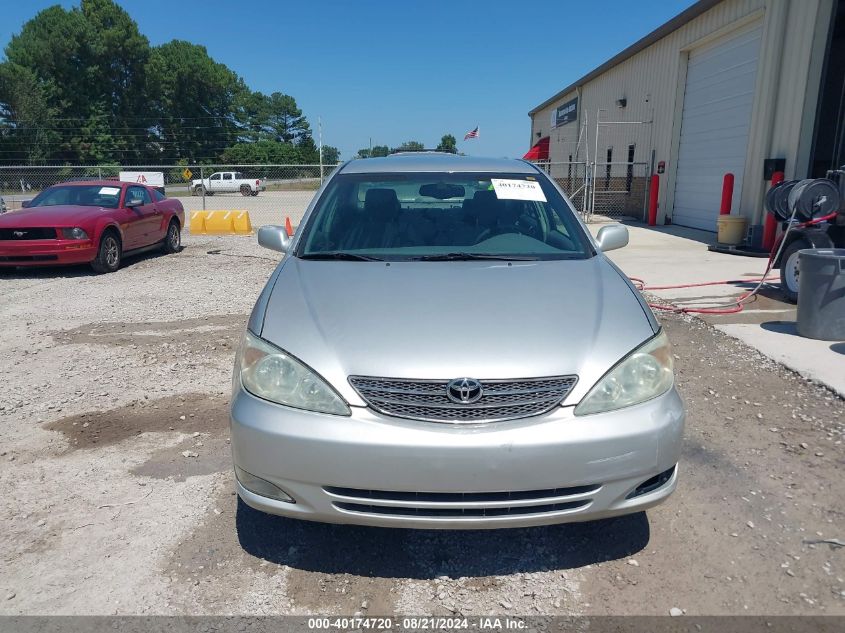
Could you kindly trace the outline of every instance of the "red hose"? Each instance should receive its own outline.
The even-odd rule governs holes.
[[[683,313],[714,314],[730,314],[742,311],[744,306],[741,302],[750,296],[752,292],[746,292],[737,299],[735,307],[723,308],[683,308],[675,306],[650,303],[648,305],[654,309]],[[631,280],[640,291],[690,288],[717,285],[723,285],[741,283],[748,283],[748,280],[730,280],[685,284],[658,286],[646,286],[644,281],[638,278],[630,277]],[[770,279],[768,278],[763,280],[767,282],[777,280],[777,278]]]

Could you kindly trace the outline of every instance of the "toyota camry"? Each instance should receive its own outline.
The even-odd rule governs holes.
[[[416,528],[497,528],[590,520],[641,511],[666,499],[675,490],[685,412],[674,384],[671,344],[638,291],[603,253],[627,245],[627,229],[621,225],[604,225],[593,239],[558,186],[539,168],[523,161],[473,158],[437,153],[417,153],[350,161],[336,170],[317,194],[292,238],[278,225],[260,228],[258,243],[284,254],[256,302],[236,358],[231,405],[231,440],[237,491],[245,504],[268,513],[316,521]]]

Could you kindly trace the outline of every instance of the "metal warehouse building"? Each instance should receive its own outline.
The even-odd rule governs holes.
[[[658,221],[715,231],[724,174],[734,174],[732,213],[747,217],[756,238],[764,217],[762,202],[772,171],[783,170],[787,179],[824,176],[825,171],[845,163],[845,0],[702,0],[530,111],[532,149],[525,157],[540,161],[586,212],[609,216],[623,214],[644,219],[650,174],[659,174]]]

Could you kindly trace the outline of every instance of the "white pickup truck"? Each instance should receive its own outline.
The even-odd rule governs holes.
[[[244,196],[257,196],[259,192],[266,189],[265,183],[262,179],[247,178],[240,172],[217,172],[204,179],[192,180],[191,191],[193,195],[212,195],[216,193],[240,193]]]

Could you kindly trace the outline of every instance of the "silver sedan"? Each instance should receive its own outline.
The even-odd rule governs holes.
[[[315,521],[415,528],[500,528],[590,520],[641,511],[666,499],[675,490],[685,413],[674,384],[672,352],[666,336],[640,294],[603,253],[628,244],[627,229],[620,225],[604,226],[593,240],[566,197],[543,172],[526,162],[420,153],[351,161],[335,171],[316,196],[292,239],[279,227],[261,227],[258,242],[285,255],[255,304],[235,364],[231,410],[231,440],[238,495],[249,506],[269,513]]]

